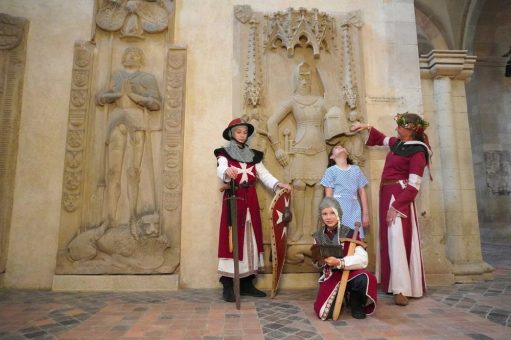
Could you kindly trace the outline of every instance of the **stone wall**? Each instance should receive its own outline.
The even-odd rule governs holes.
[[[360,10],[363,23],[360,32],[361,66],[358,75],[364,85],[361,103],[363,120],[389,135],[394,134],[394,116],[397,111],[423,111],[421,83],[413,1],[378,1],[370,0],[332,1],[328,0],[252,1],[185,0],[175,2],[175,24],[172,40],[186,45],[186,112],[183,124],[183,171],[181,216],[175,218],[181,229],[180,264],[176,271],[180,288],[198,288],[217,287],[216,258],[221,195],[215,173],[216,161],[212,150],[224,144],[221,133],[231,119],[239,114],[239,83],[241,66],[237,64],[235,5],[250,5],[253,10],[260,13],[283,11],[290,7],[318,8],[323,12],[339,15]],[[72,1],[52,0],[41,3],[28,0],[0,4],[0,12],[24,17],[31,23],[27,43],[27,65],[21,117],[18,155],[9,246],[4,283],[6,287],[67,289],[60,281],[64,275],[55,276],[57,255],[62,218],[63,179],[71,94],[74,89],[72,83],[75,41],[89,42],[93,36],[95,0]],[[369,234],[371,261],[374,265],[375,242],[377,231],[378,184],[387,149],[373,149],[367,151],[367,159],[364,170],[370,181],[369,191],[372,225]],[[126,285],[111,282],[102,284],[104,277],[77,276],[66,283],[85,289],[125,289]],[[290,274],[281,282],[284,287],[316,286],[317,275]],[[426,197],[421,204],[421,209],[432,215],[441,213],[443,207],[437,207]],[[438,225],[434,237],[441,238],[444,225]],[[258,284],[269,288],[269,280],[266,274]],[[160,287],[168,276],[158,275]],[[437,247],[440,256],[445,256],[444,248]],[[425,233],[425,243],[431,242],[431,238]],[[140,289],[148,288],[139,280]]]
[[[477,61],[473,78],[467,88],[468,105],[470,116],[470,130],[474,157],[473,158],[478,211],[481,228],[481,238],[488,241],[507,242],[511,241],[511,180],[511,103],[509,94],[511,90],[511,78],[504,77],[507,58],[501,56],[509,50],[511,38],[511,6],[510,2],[487,1],[481,9],[481,13],[475,29],[473,46]]]

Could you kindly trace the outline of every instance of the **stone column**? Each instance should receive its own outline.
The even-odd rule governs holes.
[[[432,127],[436,128],[438,134],[436,154],[440,164],[435,180],[441,182],[441,187],[437,187],[443,199],[443,208],[435,213],[443,213],[445,222],[445,236],[447,255],[453,266],[454,282],[470,282],[491,279],[493,268],[482,260],[481,249],[473,173],[473,167],[466,102],[465,85],[472,75],[475,61],[475,56],[468,56],[465,50],[434,50],[421,58],[421,77],[432,80],[433,112]]]

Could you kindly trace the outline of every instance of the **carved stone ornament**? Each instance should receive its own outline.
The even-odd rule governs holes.
[[[81,201],[81,197],[83,182],[83,156],[85,140],[85,127],[84,122],[86,122],[89,105],[90,89],[88,88],[91,78],[93,61],[94,46],[87,42],[78,42],[75,44],[73,72],[72,75],[73,82],[70,97],[70,108],[66,146],[66,153],[64,169],[63,197],[62,204],[66,211],[72,212],[79,208]]]
[[[169,24],[169,15],[173,9],[173,0],[162,0],[158,1],[150,0],[104,0],[99,7],[96,19],[97,25],[104,30],[112,32],[120,31],[121,37],[143,39],[144,32],[149,33],[157,33],[166,30]]]
[[[267,30],[268,34],[265,40],[265,44],[266,48],[276,49],[282,47],[286,48],[289,56],[293,56],[294,52],[295,46],[299,45],[303,47],[311,46],[313,50],[313,55],[318,59],[321,48],[328,52],[335,36],[335,22],[332,16],[314,9],[310,11],[304,8],[300,8],[296,10],[289,8],[284,12],[278,12],[274,14],[266,16],[268,29]]]
[[[357,79],[357,71],[362,69],[359,30],[361,23],[359,12],[330,14],[320,12],[316,9],[290,8],[285,11],[270,13],[251,11],[250,19],[241,21],[239,17],[242,12],[240,7],[235,13],[235,23],[240,41],[235,41],[234,45],[240,48],[239,53],[235,53],[240,70],[235,77],[241,86],[234,89],[236,97],[244,98],[235,102],[235,111],[254,126],[256,131],[250,141],[250,147],[265,152],[265,166],[280,181],[290,183],[293,188],[293,198],[292,202],[293,218],[288,229],[287,263],[284,272],[309,272],[313,270],[307,260],[310,255],[311,234],[315,231],[318,219],[317,207],[325,192],[320,182],[327,165],[329,152],[333,145],[340,143],[346,147],[355,163],[364,166],[364,135],[350,132],[350,124],[363,120],[364,114],[358,98],[363,79]],[[271,226],[263,220],[265,252],[269,250]],[[261,190],[260,201],[261,207],[268,206],[270,198]],[[284,48],[287,56],[281,55]]]
[[[6,14],[0,13],[0,50],[8,49],[12,49],[19,45],[23,37],[24,33],[24,27],[21,23],[20,19],[12,17]]]
[[[349,12],[342,16],[342,17],[340,21],[341,26],[352,26],[357,28],[361,28],[363,25],[362,15],[361,11],[351,11],[353,12]]]
[[[259,63],[257,31],[258,23],[256,20],[251,20],[250,25],[247,65],[246,69],[245,92],[244,96],[246,104],[255,107],[260,103],[262,92],[261,72]]]
[[[252,16],[252,10],[250,6],[251,5],[237,5],[235,6],[234,7],[234,15],[238,21],[239,21],[244,24],[248,22]]]
[[[511,196],[511,183],[510,179],[511,171],[511,154],[508,150],[502,151],[493,150],[495,151],[486,151],[484,152],[486,176],[486,183],[490,193],[494,196]]]
[[[132,231],[130,225],[123,225],[113,228],[107,228],[106,222],[77,235],[67,246],[67,255],[74,263],[75,270],[92,274],[101,273],[105,271],[122,273],[128,270],[143,273],[150,273],[164,263],[164,250],[169,247],[169,242],[165,235],[160,235],[159,216],[150,214],[142,216],[136,231],[137,237],[132,237]]]

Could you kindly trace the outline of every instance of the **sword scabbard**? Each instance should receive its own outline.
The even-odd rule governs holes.
[[[232,247],[234,270],[234,277],[233,282],[236,305],[236,309],[240,310],[240,287],[239,264],[239,254],[238,252],[239,248],[238,239],[237,206],[237,202],[235,186],[234,180],[231,180],[230,185],[230,189],[228,193],[229,207],[230,212],[229,245],[230,247],[232,241]]]

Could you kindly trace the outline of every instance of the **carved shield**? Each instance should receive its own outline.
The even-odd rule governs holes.
[[[287,227],[292,218],[291,211],[291,193],[284,189],[280,189],[276,194],[273,199],[270,206],[270,210],[272,225],[272,240],[271,244],[272,254],[272,287],[271,298],[274,298],[276,294],[281,274],[284,266],[287,246]]]

